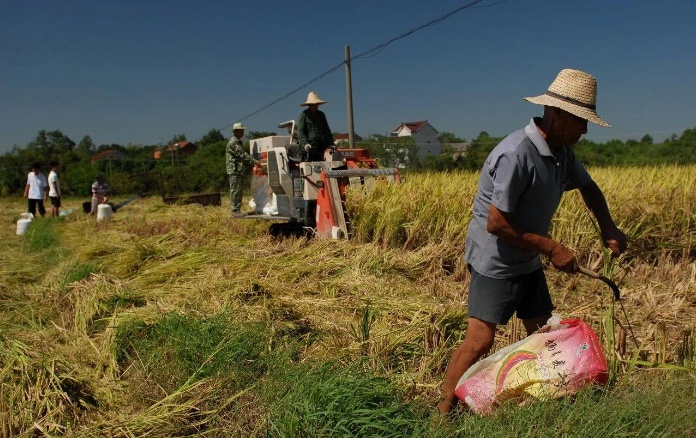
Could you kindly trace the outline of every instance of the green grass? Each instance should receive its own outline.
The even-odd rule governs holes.
[[[696,409],[693,401],[696,396],[696,373],[656,372],[601,391],[586,390],[575,396],[547,402],[534,402],[522,407],[512,404],[504,406],[490,417],[479,417],[461,413],[448,427],[451,436],[491,436],[512,438],[538,436],[571,437],[673,437],[696,436]]]
[[[348,366],[330,362],[322,364],[288,367],[271,377],[275,380],[264,388],[269,411],[266,434],[272,437],[365,437],[369,436],[392,437],[423,436],[429,426],[427,407],[406,401],[394,382],[371,371],[362,370],[360,366]]]
[[[25,246],[29,252],[38,252],[52,247],[56,247],[59,243],[59,238],[55,229],[56,221],[44,218],[38,218],[33,220],[28,230],[25,235]]]
[[[153,324],[144,324],[138,321],[120,326],[117,338],[118,362],[125,368],[136,362],[145,369],[147,375],[155,382],[166,383],[165,389],[174,390],[187,382],[223,376],[227,385],[240,390],[264,374],[268,366],[268,346],[270,341],[268,329],[262,324],[241,324],[231,321],[229,313],[222,313],[208,317],[171,313]]]
[[[65,275],[64,283],[67,285],[68,284],[81,281],[90,276],[91,274],[100,272],[101,271],[98,267],[90,263],[85,264],[79,264],[71,267]]]

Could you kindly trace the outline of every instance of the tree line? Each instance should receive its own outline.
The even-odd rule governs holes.
[[[47,174],[50,161],[58,161],[60,165],[61,188],[66,196],[89,196],[91,184],[96,174],[102,174],[109,183],[115,194],[128,194],[144,192],[170,195],[226,191],[228,186],[225,168],[225,147],[228,141],[219,130],[212,129],[194,143],[198,146],[197,153],[183,156],[175,151],[159,160],[154,159],[154,151],[162,149],[162,145],[120,144],[95,145],[89,135],[76,142],[60,131],[39,131],[35,139],[23,147],[18,147],[0,156],[0,196],[22,195],[32,163],[41,163],[43,172]],[[485,132],[468,142],[449,132],[444,132],[439,135],[443,145],[441,154],[419,159],[417,146],[410,137],[392,138],[380,135],[372,135],[362,141],[356,142],[356,147],[368,148],[372,156],[384,167],[397,166],[408,172],[423,171],[479,170],[488,154],[503,137],[494,137]],[[696,128],[686,130],[679,136],[674,134],[660,143],[655,143],[648,134],[639,140],[611,140],[604,144],[582,139],[574,148],[577,157],[587,166],[629,166],[673,164],[696,164]],[[94,155],[109,150],[121,152],[117,156],[92,162]],[[249,131],[246,137],[253,139],[277,134],[272,132]],[[174,135],[168,145],[187,140],[184,134]]]

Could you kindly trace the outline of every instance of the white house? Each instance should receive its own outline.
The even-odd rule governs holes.
[[[440,155],[441,151],[441,145],[438,136],[439,132],[429,124],[427,120],[414,122],[403,122],[398,127],[391,131],[390,137],[412,137],[418,149],[418,158],[421,160],[429,154],[436,155]]]

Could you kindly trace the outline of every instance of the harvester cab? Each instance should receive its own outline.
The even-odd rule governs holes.
[[[345,208],[346,191],[349,187],[370,190],[378,178],[392,184],[400,182],[399,170],[395,168],[379,168],[377,162],[371,158],[368,148],[340,149],[332,147],[325,151],[324,161],[307,161],[308,151],[298,143],[295,120],[279,123],[278,128],[287,128],[289,135],[264,137],[250,141],[250,151],[253,157],[262,162],[261,169],[254,169],[255,178],[264,178],[265,191],[254,190],[256,213],[244,217],[276,221],[270,228],[272,235],[297,234],[308,231],[320,238],[344,239],[351,237],[351,224]],[[264,201],[272,198],[275,202],[273,214],[264,213],[262,209]]]

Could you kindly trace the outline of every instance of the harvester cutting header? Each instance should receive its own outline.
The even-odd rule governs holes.
[[[400,182],[398,168],[379,168],[377,162],[371,158],[369,150],[362,148],[337,149],[334,145],[324,151],[324,161],[309,161],[309,145],[301,146],[298,141],[295,120],[280,123],[277,127],[287,129],[290,135],[265,137],[250,141],[250,153],[254,159],[262,161],[261,168],[254,169],[255,186],[259,187],[258,181],[264,182],[264,186],[253,191],[257,213],[262,213],[267,200],[274,198],[278,214],[253,214],[244,216],[250,218],[279,221],[271,226],[271,235],[287,234],[313,230],[318,237],[338,239],[349,238],[351,234],[350,220],[345,209],[345,195],[348,187],[370,190],[377,178],[392,183]]]

